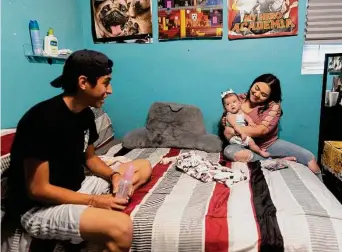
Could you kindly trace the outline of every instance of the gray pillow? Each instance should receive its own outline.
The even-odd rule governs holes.
[[[222,142],[217,135],[207,134],[205,128],[201,111],[196,106],[171,103],[155,102],[150,108],[146,125],[145,127],[134,130],[125,135],[123,142],[123,146],[130,149],[139,148],[153,148],[157,147],[162,148],[168,148],[170,147],[186,149],[193,149],[202,150],[208,152],[218,152],[222,150]]]

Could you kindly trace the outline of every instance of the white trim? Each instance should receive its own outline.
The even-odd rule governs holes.
[[[341,53],[342,51],[342,44],[319,45],[311,45],[305,44],[303,48],[302,63],[301,70],[301,74],[305,75],[310,74],[323,74],[324,70],[324,66],[325,54],[330,53]]]

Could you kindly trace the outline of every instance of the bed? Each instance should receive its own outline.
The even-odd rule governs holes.
[[[109,134],[111,125],[110,121],[104,122],[102,120],[100,133],[102,140],[97,149],[107,156],[125,156],[131,159],[146,158],[151,162],[153,168],[151,180],[145,185],[136,191],[125,212],[131,216],[134,228],[131,252],[151,251],[155,252],[180,251],[194,252],[249,251],[329,251],[333,252],[342,251],[342,206],[319,180],[306,166],[291,162],[289,168],[276,171],[270,171],[264,168],[264,162],[245,163],[233,162],[225,162],[219,152],[211,153],[196,150],[195,152],[205,159],[215,162],[220,162],[233,170],[242,170],[248,175],[248,179],[233,185],[231,189],[223,184],[213,182],[203,183],[176,169],[174,163],[164,164],[160,163],[162,158],[175,156],[190,150],[175,148],[136,148],[131,150],[113,142],[113,134]],[[11,240],[13,247],[22,249],[10,251],[29,251],[30,245],[27,235],[18,232]],[[101,248],[94,244],[87,244],[83,251],[101,251]],[[57,245],[54,251],[63,251],[61,243]]]
[[[233,163],[226,162],[226,166],[234,170],[244,170],[248,175],[248,179],[236,184],[230,189],[223,184],[212,182],[204,183],[189,176],[176,169],[174,162],[167,165],[159,163],[162,157],[170,157],[189,150],[169,148],[147,148],[130,150],[125,156],[133,159],[138,158],[148,158],[152,164],[153,168],[151,181],[136,192],[130,204],[126,210],[133,220],[134,230],[133,242],[131,251],[269,251],[342,251],[342,206],[318,179],[306,166],[291,162],[289,168],[277,171],[269,171],[263,168],[263,162],[258,162],[247,164],[237,162]],[[220,153],[208,153],[201,151],[197,151],[203,158],[218,162],[222,159]]]

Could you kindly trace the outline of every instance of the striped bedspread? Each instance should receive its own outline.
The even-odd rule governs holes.
[[[238,163],[224,164],[234,170],[243,170],[248,176],[248,180],[237,183],[230,189],[224,185],[213,182],[204,183],[176,170],[174,164],[163,165],[159,161],[164,157],[172,157],[188,150],[161,148],[136,149],[129,151],[125,150],[119,145],[115,145],[107,151],[107,156],[119,156],[124,155],[131,159],[144,158],[150,160],[153,168],[151,180],[145,185],[137,190],[125,211],[132,218],[134,231],[131,252],[174,252],[178,251],[191,252],[283,251],[294,251],[335,252],[342,251],[342,206],[318,179],[308,168],[292,162],[290,168],[272,172],[263,168],[263,162],[258,162],[250,164]],[[29,237],[18,234],[13,238],[15,246],[23,249],[13,251],[29,251],[28,241]],[[195,152],[204,158],[216,162],[221,161],[220,153],[208,153],[200,151]],[[96,244],[88,244],[84,251],[103,251]],[[54,251],[64,251],[59,243]]]
[[[225,185],[216,183],[204,183],[176,170],[173,164],[164,165],[159,164],[160,158],[175,156],[187,150],[167,149],[136,149],[125,155],[131,158],[146,158],[151,161],[153,168],[152,178],[148,184],[136,191],[131,203],[126,210],[133,220],[134,229],[133,242],[131,251],[153,251],[157,252],[192,251],[218,252],[223,251],[302,251],[333,252],[342,251],[342,206],[316,177],[306,167],[292,162],[290,168],[272,172],[262,168],[262,163],[258,162],[251,164],[238,163],[226,164],[233,169],[242,170],[249,174],[249,180],[238,183],[229,190]],[[214,161],[220,161],[220,155],[216,153],[208,153],[197,151],[202,157]]]

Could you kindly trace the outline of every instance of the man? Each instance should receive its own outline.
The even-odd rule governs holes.
[[[109,251],[125,251],[131,246],[132,232],[131,217],[119,211],[125,208],[128,199],[119,199],[114,196],[122,174],[129,165],[133,164],[135,168],[133,183],[134,189],[147,182],[151,173],[150,163],[146,160],[137,160],[123,165],[116,171],[112,171],[95,153],[93,144],[98,138],[94,117],[90,107],[100,108],[103,104],[105,99],[112,93],[111,76],[113,62],[104,54],[89,50],[81,50],[73,53],[66,61],[62,75],[50,83],[55,87],[62,87],[64,91],[62,94],[37,104],[28,111],[19,122],[16,135],[11,152],[11,163],[8,172],[9,197],[6,212],[13,216],[19,216],[21,224],[31,236],[42,239],[48,239],[69,240],[73,243],[79,243],[84,240],[90,240],[105,244]],[[87,166],[97,176],[85,177],[83,165]],[[114,189],[114,195],[109,190],[111,183]]]

